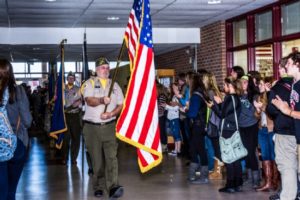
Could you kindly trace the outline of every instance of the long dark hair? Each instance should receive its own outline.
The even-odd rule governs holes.
[[[210,102],[210,99],[208,93],[202,80],[200,75],[198,74],[194,74],[191,80],[193,80],[190,82],[192,82],[191,86],[190,90],[191,88],[191,94],[192,94],[196,91],[198,91],[202,93],[204,100],[208,102],[209,100]]]
[[[16,83],[13,71],[13,68],[11,64],[8,60],[4,59],[0,59],[0,84],[0,102],[2,105],[3,96],[5,88],[8,87],[9,95],[9,102],[10,104],[14,103],[16,90]]]
[[[244,77],[245,72],[244,74],[244,69],[240,66],[234,66],[233,65],[232,70],[237,73],[237,79],[240,79],[243,75]]]
[[[257,97],[259,94],[259,90],[257,86],[256,88],[253,78],[254,77],[248,76],[249,78],[248,82],[247,95],[248,100],[249,100],[252,104],[256,96]]]

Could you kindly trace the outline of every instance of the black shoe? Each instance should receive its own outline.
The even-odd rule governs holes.
[[[71,162],[73,166],[74,165],[77,165],[77,161],[76,160]]]
[[[300,200],[300,193],[298,192],[296,197],[295,200]]]
[[[234,188],[235,192],[242,192],[242,188],[243,187],[239,186]]]
[[[277,194],[271,195],[269,198],[269,200],[280,200],[280,197],[278,193]]]
[[[115,186],[111,188],[109,192],[109,197],[112,198],[118,198],[122,196],[124,192],[124,188],[121,186]]]
[[[89,176],[93,175],[93,169],[89,168],[88,170],[88,174]]]
[[[97,197],[102,197],[103,195],[103,191],[101,190],[97,190],[94,192],[94,196]]]
[[[219,188],[219,192],[230,193],[235,193],[236,192],[234,188],[225,187],[220,189]]]

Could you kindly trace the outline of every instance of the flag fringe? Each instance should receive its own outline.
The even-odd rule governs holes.
[[[162,160],[162,153],[154,150],[130,139],[121,135],[121,134],[117,132],[116,135],[117,138],[137,148],[145,151],[154,155],[158,156],[158,159],[151,163],[145,167],[143,167],[140,161],[139,159],[138,162],[138,163],[140,167],[141,172],[144,173],[148,171],[154,167],[160,164]]]

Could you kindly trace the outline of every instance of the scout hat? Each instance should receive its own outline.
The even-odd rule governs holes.
[[[95,63],[96,68],[97,67],[103,65],[109,65],[109,60],[108,62],[107,58],[103,57],[101,57],[97,59]]]
[[[71,71],[70,71],[67,76],[68,77],[72,76],[75,77],[75,73],[74,73]]]

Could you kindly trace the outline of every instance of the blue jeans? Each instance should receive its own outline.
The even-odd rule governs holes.
[[[15,200],[15,196],[18,183],[19,180],[23,169],[26,158],[26,149],[23,143],[18,139],[17,147],[14,153],[14,154],[13,158],[8,161],[2,162],[0,162],[0,200]]]
[[[267,160],[271,160],[271,161],[275,160],[274,144],[273,139],[274,133],[272,132],[268,132],[268,130],[266,127],[262,127],[264,128],[259,129],[258,136],[258,142],[260,146],[261,150],[261,154],[262,158],[263,161]]]
[[[169,120],[169,127],[172,134],[175,142],[183,140],[181,139],[180,130],[180,122],[179,118],[177,119]]]
[[[215,153],[214,155],[214,150],[211,140],[208,136],[205,136],[205,144],[207,152],[208,162],[208,168],[210,171],[214,169],[214,159]]]

